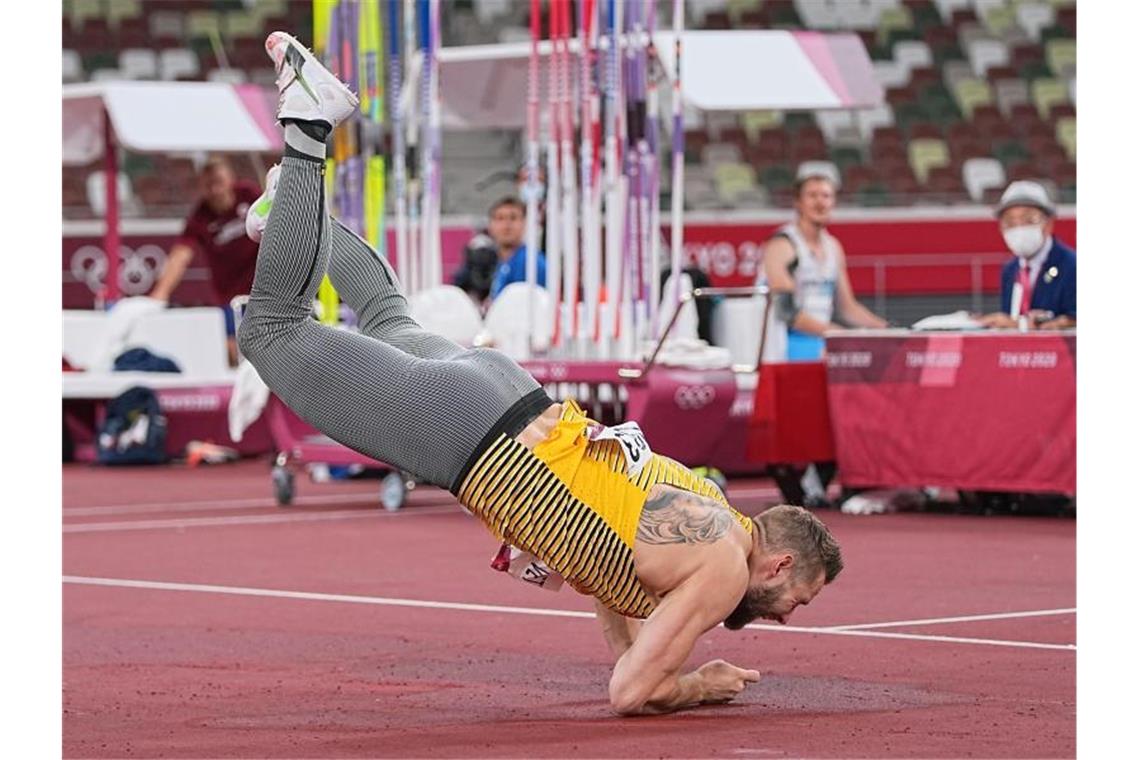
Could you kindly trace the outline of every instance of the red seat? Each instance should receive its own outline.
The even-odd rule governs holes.
[[[956,30],[960,26],[967,23],[974,23],[978,21],[975,13],[973,9],[965,8],[958,8],[953,11],[950,21],[950,25]]]
[[[1050,122],[1055,124],[1059,119],[1069,117],[1075,118],[1076,114],[1075,105],[1068,103],[1060,103],[1052,106],[1048,114]]]
[[[941,128],[936,124],[925,122],[919,122],[910,126],[910,140],[923,138],[943,139],[943,134]]]
[[[727,12],[723,11],[708,11],[705,16],[702,28],[713,30],[726,30],[731,28],[731,20]]]

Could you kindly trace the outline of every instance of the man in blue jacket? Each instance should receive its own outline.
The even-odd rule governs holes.
[[[494,300],[507,285],[517,282],[525,282],[527,249],[525,244],[526,206],[521,200],[513,197],[506,197],[495,203],[490,209],[489,216],[488,233],[498,248],[499,262],[494,272],[491,284],[490,299]],[[546,274],[546,264],[544,252],[539,251],[537,255],[537,284],[545,288]]]
[[[1023,317],[1028,329],[1064,329],[1076,326],[1076,259],[1074,250],[1053,236],[1054,206],[1043,186],[1032,181],[1014,181],[1003,194],[997,213],[1004,241],[1016,258],[1004,265],[1001,276],[1001,312],[987,315],[981,320],[987,327],[1016,328]]]

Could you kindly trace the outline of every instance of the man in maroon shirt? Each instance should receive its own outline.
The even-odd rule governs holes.
[[[229,305],[232,297],[248,294],[252,283],[257,259],[258,244],[245,235],[245,215],[262,191],[253,183],[236,181],[232,168],[224,158],[214,157],[206,163],[200,174],[201,199],[186,221],[183,231],[171,249],[160,277],[150,296],[166,303],[179,284],[196,251],[200,251],[208,262],[212,286],[217,298],[217,304],[225,313],[231,364],[236,360],[236,349],[234,321]]]

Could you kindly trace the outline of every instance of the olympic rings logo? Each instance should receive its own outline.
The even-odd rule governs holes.
[[[712,385],[705,384],[701,385],[681,385],[674,391],[674,401],[678,408],[685,410],[698,410],[710,404],[716,397],[716,390]]]
[[[166,253],[158,245],[146,244],[139,247],[137,251],[125,245],[120,246],[120,264],[117,278],[120,293],[127,296],[142,295],[150,292],[166,261]],[[93,294],[101,293],[107,270],[107,258],[102,248],[88,244],[80,247],[71,255],[70,270],[75,280],[85,283]]]

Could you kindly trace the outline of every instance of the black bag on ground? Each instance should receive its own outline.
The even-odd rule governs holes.
[[[106,417],[99,429],[96,443],[97,461],[102,464],[112,465],[162,464],[168,461],[165,450],[167,431],[166,417],[162,414],[156,394],[149,388],[137,386],[129,389],[110,401],[106,409]]]

